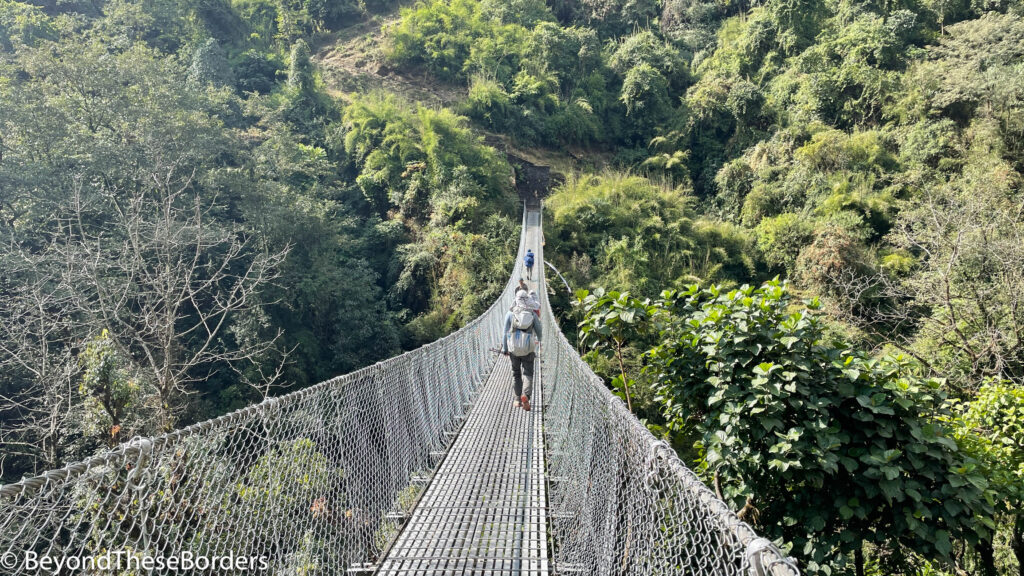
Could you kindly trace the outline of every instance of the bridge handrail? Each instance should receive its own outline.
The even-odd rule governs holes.
[[[588,574],[700,574],[728,576],[799,576],[797,565],[773,544],[759,536],[687,468],[668,444],[656,438],[580,357],[559,328],[543,343],[545,423],[548,464],[550,533],[554,544],[553,559],[559,573]],[[542,304],[544,326],[559,326],[544,291]],[[543,245],[538,256],[543,260]]]

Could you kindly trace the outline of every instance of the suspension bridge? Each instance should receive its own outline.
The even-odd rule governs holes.
[[[686,468],[667,444],[656,439],[586,365],[559,330],[546,298],[540,207],[526,207],[518,256],[503,294],[486,312],[453,334],[415,350],[332,380],[158,437],[138,438],[83,462],[0,487],[0,573],[18,576],[44,573],[132,576],[144,574],[407,575],[648,575],[799,576],[796,564],[745,524]],[[512,407],[510,362],[490,351],[500,342],[504,316],[510,308],[527,247],[538,255],[532,283],[541,297],[545,337],[538,359],[532,412]]]

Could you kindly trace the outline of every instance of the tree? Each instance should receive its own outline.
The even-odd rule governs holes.
[[[516,24],[532,29],[537,23],[552,20],[551,12],[544,0],[481,0],[479,7],[481,13],[484,17],[496,19],[504,24]]]
[[[637,117],[637,121],[647,125],[656,125],[665,119],[672,109],[668,95],[668,84],[664,76],[649,64],[642,63],[629,69],[624,78],[620,99],[626,108],[627,114]]]
[[[420,107],[415,109],[393,97],[375,94],[355,101],[343,112],[344,149],[357,168],[356,182],[372,206],[384,217],[390,209],[395,208],[421,222],[426,220],[431,197],[457,183],[456,174],[466,175],[460,194],[468,193],[479,201],[499,201],[506,198],[507,182],[504,177],[512,171],[490,148],[484,147],[468,128],[466,119],[447,110],[435,111]],[[472,222],[469,212],[463,217]]]
[[[235,83],[235,77],[224,51],[219,42],[215,38],[210,38],[193,53],[191,64],[188,71],[188,80],[199,85],[211,84],[216,87],[233,87]]]
[[[666,0],[662,5],[662,12],[659,20],[662,33],[677,44],[685,46],[692,54],[699,55],[714,47],[716,32],[727,10],[731,12],[734,6],[739,9],[746,9],[748,3],[741,3],[725,5],[719,2],[702,0]]]
[[[260,306],[258,295],[275,274],[287,248],[257,247],[258,236],[228,209],[250,185],[242,174],[216,168],[215,163],[239,157],[239,143],[224,125],[227,93],[188,83],[178,63],[136,43],[114,52],[97,40],[85,40],[78,46],[68,42],[19,54],[20,73],[7,89],[9,106],[3,106],[5,133],[22,144],[0,161],[0,170],[15,201],[7,210],[20,230],[31,231],[18,240],[27,253],[49,251],[50,257],[62,259],[60,281],[73,305],[74,316],[94,334],[106,330],[122,358],[144,371],[143,379],[154,386],[161,401],[161,428],[169,428],[185,407],[181,396],[195,391],[192,385],[214,372],[257,362],[271,364],[273,329],[259,339],[235,337],[233,328]]]
[[[647,64],[656,70],[666,78],[673,93],[679,93],[684,90],[689,79],[689,71],[678,51],[668,43],[660,39],[649,29],[636,33],[626,38],[617,45],[608,62],[609,67],[622,77],[626,77],[630,70],[642,64]]]
[[[276,82],[276,77],[281,67],[279,59],[274,55],[268,55],[256,50],[249,50],[242,54],[240,62],[236,65],[237,73],[237,84],[240,91],[245,92],[255,92],[263,94],[271,92]]]
[[[889,336],[901,346],[925,360],[932,371],[948,378],[953,388],[969,395],[986,376],[1021,381],[1024,377],[1024,221],[1015,195],[1016,175],[1001,157],[993,124],[985,121],[972,127],[973,147],[962,175],[945,184],[926,189],[902,207],[890,241],[914,256],[916,263],[911,273],[885,278],[885,294],[895,304],[880,311],[885,326],[913,322],[919,327],[914,333],[888,332]]]
[[[293,44],[290,55],[288,77],[288,85],[299,92],[306,93],[312,91],[314,83],[313,68],[310,58],[311,58],[310,50],[308,45],[305,41],[300,39]]]
[[[815,294],[840,300],[849,299],[848,288],[861,285],[860,279],[872,276],[872,268],[873,260],[864,248],[860,240],[848,231],[836,225],[825,225],[814,232],[812,241],[801,249],[793,262],[793,270],[795,278]],[[768,228],[778,220],[766,220],[761,223],[769,222]],[[793,234],[801,234],[798,229]]]
[[[318,154],[304,154],[302,145],[293,139],[285,127],[270,130],[276,135],[261,146],[259,152],[264,159],[258,175],[264,187],[261,194],[254,194],[252,211],[258,218],[254,222],[268,246],[291,246],[287,258],[280,264],[278,277],[264,292],[266,323],[284,330],[279,347],[291,351],[283,380],[294,386],[310,385],[388,357],[399,351],[396,319],[387,308],[381,285],[380,272],[372,266],[378,258],[388,261],[387,249],[374,253],[373,226],[342,202],[327,199],[339,194],[332,185],[329,161]],[[257,327],[257,336],[266,329]]]
[[[244,478],[237,486],[238,499],[253,526],[266,527],[293,526],[304,519],[332,514],[334,522],[327,525],[333,526],[342,521],[345,508],[349,503],[344,501],[344,474],[313,440],[305,437],[290,441],[281,441],[266,451],[251,465]],[[279,530],[258,530],[259,536],[263,541],[260,549],[290,551],[305,546],[303,542],[295,542],[292,534],[281,534]]]
[[[757,226],[757,246],[762,253],[767,264],[782,271],[792,273],[795,269],[798,256],[801,252],[801,246],[805,246],[814,235],[813,224],[801,215],[793,213],[786,213],[778,216],[764,219]]]
[[[133,359],[155,387],[160,401],[160,426],[170,431],[184,407],[182,397],[192,393],[191,384],[204,380],[219,368],[242,370],[243,366],[273,361],[278,333],[266,339],[228,341],[229,331],[240,315],[260,307],[259,293],[277,276],[276,268],[288,252],[255,251],[250,245],[254,236],[239,227],[219,225],[211,215],[218,205],[205,205],[193,188],[192,176],[163,171],[158,164],[153,172],[167,174],[166,179],[137,190],[103,190],[92,206],[81,189],[76,190],[64,248],[66,283],[76,287],[76,303],[81,313],[106,329],[122,354]],[[112,233],[86,225],[101,215],[112,215]],[[273,378],[259,385],[270,386]]]
[[[949,562],[955,539],[976,543],[993,529],[989,486],[979,462],[964,453],[932,415],[945,414],[939,380],[916,377],[914,364],[899,356],[873,358],[826,334],[813,308],[792,309],[788,287],[774,281],[759,288],[746,287],[727,292],[714,288],[666,292],[657,304],[662,320],[660,343],[648,353],[649,367],[661,388],[666,419],[675,427],[695,430],[703,458],[696,463],[723,497],[763,531],[792,545],[795,552],[805,558],[808,573],[825,573],[848,564],[850,555],[858,575],[864,574],[863,546],[866,541],[889,549],[894,569],[909,561],[902,549]]]
[[[39,40],[52,39],[57,36],[57,31],[52,20],[48,18],[41,8],[27,3],[11,0],[0,0],[0,52],[12,50],[16,45],[35,45]]]
[[[465,63],[469,61],[473,45],[486,36],[491,36],[492,27],[482,20],[477,0],[455,0],[451,2],[433,0],[404,11],[400,22],[389,31],[390,44],[386,53],[389,59],[400,65],[424,65],[443,80],[465,79],[466,68]],[[519,47],[509,46],[511,52],[515,53]]]
[[[578,0],[579,12],[577,19],[596,29],[603,38],[608,38],[625,35],[638,28],[643,28],[652,25],[658,16],[658,3],[654,0]]]
[[[0,266],[5,271],[0,283],[0,412],[4,425],[0,433],[0,478],[17,478],[19,472],[36,472],[57,467],[68,458],[70,438],[74,433],[78,400],[74,384],[78,371],[74,357],[81,329],[67,288],[48,259],[21,253],[5,242],[0,252]]]
[[[615,285],[630,293],[648,297],[655,296],[659,286],[682,287],[696,281],[715,281],[729,277],[743,277],[750,272],[753,264],[745,234],[736,228],[696,219],[693,208],[694,199],[683,184],[674,188],[639,176],[609,172],[601,175],[583,175],[571,177],[551,195],[546,204],[552,214],[546,221],[546,236],[554,258],[567,258],[559,269],[572,270],[567,259],[574,254],[585,255],[598,264],[600,274],[590,278],[574,278],[573,284],[596,286]]]
[[[576,292],[577,305],[581,306],[584,318],[579,327],[581,345],[598,351],[609,350],[613,354],[619,373],[611,382],[611,386],[622,393],[630,411],[634,410],[629,387],[636,382],[627,374],[624,349],[630,342],[635,344],[639,337],[641,327],[646,324],[653,310],[649,300],[638,300],[630,297],[628,293],[621,293],[614,291],[606,293],[601,288],[592,294],[584,290]]]

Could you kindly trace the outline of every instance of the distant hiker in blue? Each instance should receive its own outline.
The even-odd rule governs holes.
[[[532,271],[535,260],[535,256],[530,248],[524,256],[524,264],[527,270],[527,278],[532,280]]]
[[[501,352],[510,357],[513,375],[513,391],[516,398],[513,407],[522,407],[526,412],[530,410],[530,399],[532,395],[535,354],[542,336],[542,329],[540,319],[534,311],[534,302],[526,290],[518,290],[513,308],[505,315]],[[526,379],[525,387],[523,381],[524,374]]]

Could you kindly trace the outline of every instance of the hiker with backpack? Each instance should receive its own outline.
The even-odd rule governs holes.
[[[520,284],[517,289],[517,293],[520,291],[527,291],[528,293],[527,307],[533,311],[535,315],[539,318],[541,305],[540,304],[539,296],[537,295],[536,291],[531,289],[520,279]],[[510,311],[515,309],[519,304],[516,300],[509,309]]]
[[[535,256],[532,251],[532,249],[528,249],[524,257],[524,264],[527,270],[527,278],[532,280],[532,270],[535,260]]]
[[[533,387],[534,363],[542,335],[541,322],[534,310],[531,298],[527,291],[520,290],[516,292],[515,305],[505,316],[501,352],[510,357],[513,375],[513,391],[516,398],[514,406],[529,411]]]

